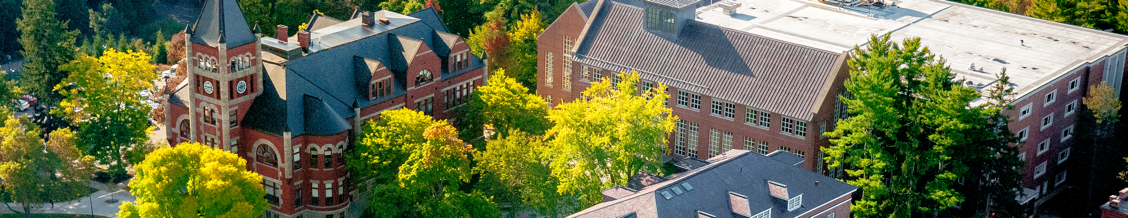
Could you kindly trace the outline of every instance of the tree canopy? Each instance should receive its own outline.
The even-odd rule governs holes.
[[[129,184],[132,193],[137,197],[135,202],[124,202],[117,216],[128,218],[155,217],[253,217],[260,216],[264,210],[269,209],[267,201],[262,197],[266,195],[262,183],[263,179],[260,175],[246,170],[246,161],[235,154],[219,149],[210,148],[196,143],[182,143],[174,147],[158,149],[147,156],[143,162],[135,167],[136,176]]]
[[[637,72],[617,74],[621,81],[613,85],[610,79],[594,84],[582,93],[583,97],[572,102],[560,104],[549,112],[548,118],[555,125],[546,132],[551,139],[548,143],[550,151],[543,156],[551,161],[552,175],[559,179],[558,193],[576,193],[584,206],[590,206],[602,201],[601,191],[617,185],[625,185],[631,177],[641,171],[658,173],[661,156],[668,141],[667,137],[674,128],[676,118],[665,105],[665,100],[669,97],[663,84],[659,84],[659,88],[647,90],[639,94],[638,89],[639,76]]]
[[[147,133],[150,127],[147,117],[151,106],[142,102],[141,92],[150,89],[155,78],[154,67],[148,63],[152,59],[143,52],[119,52],[109,48],[102,56],[97,58],[85,55],[61,68],[73,73],[54,88],[65,97],[57,109],[51,112],[69,120],[80,129],[79,141],[103,164],[112,164],[112,168],[117,171],[124,170],[125,163],[122,153],[130,150],[133,146],[144,143],[148,137]]]
[[[77,52],[75,43],[79,31],[67,29],[68,22],[56,19],[56,6],[53,0],[23,0],[22,18],[17,19],[18,30],[22,33],[19,39],[22,49],[21,53],[27,60],[23,67],[20,84],[27,92],[36,94],[41,102],[51,105],[58,103],[63,97],[52,90],[68,73],[64,70],[59,69],[61,65],[68,63],[75,58]]]
[[[88,189],[89,180],[95,169],[93,157],[85,155],[76,147],[73,132],[65,128],[54,131],[49,135],[50,140],[45,142],[40,136],[40,129],[25,117],[13,119],[7,119],[11,114],[5,109],[0,109],[5,120],[4,126],[0,128],[0,188],[3,192],[0,196],[5,196],[13,202],[21,204],[22,208],[13,211],[29,213],[33,207],[38,207],[55,199],[64,199],[85,193]],[[4,204],[10,209],[10,205]]]

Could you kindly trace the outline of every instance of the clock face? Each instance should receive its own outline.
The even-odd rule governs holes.
[[[211,82],[209,81],[205,81],[203,85],[204,91],[208,94],[212,94],[214,90],[214,88]]]
[[[246,90],[247,89],[247,85],[246,81],[239,81],[237,84],[236,90],[239,94],[243,94]]]

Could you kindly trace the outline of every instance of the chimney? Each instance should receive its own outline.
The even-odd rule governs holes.
[[[372,15],[372,13],[367,11],[362,13],[361,12],[361,17],[362,21],[365,26],[371,27],[374,25],[374,21]]]
[[[300,47],[307,49],[309,48],[310,40],[309,32],[308,31],[300,30],[297,35]]]
[[[379,20],[381,24],[386,25],[388,25],[390,22],[391,21],[387,18],[380,18]]]
[[[276,30],[276,38],[279,40],[281,44],[285,44],[288,40],[288,27],[284,25],[277,25]]]
[[[1123,188],[1125,189],[1120,190],[1118,194],[1118,199],[1124,200],[1122,199],[1128,198],[1128,188]]]

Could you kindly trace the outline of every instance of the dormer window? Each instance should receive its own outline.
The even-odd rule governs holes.
[[[421,71],[420,71],[416,78],[415,83],[416,87],[427,83],[433,81],[433,76],[431,72],[427,70],[423,70]]]
[[[376,81],[372,83],[370,89],[371,93],[371,99],[374,100],[388,96],[392,95],[392,81],[389,77],[389,79],[385,79]]]
[[[646,9],[646,28],[651,30],[655,30],[669,33],[673,33],[675,26],[675,16],[673,12],[667,9],[662,8],[655,6],[653,6]]]

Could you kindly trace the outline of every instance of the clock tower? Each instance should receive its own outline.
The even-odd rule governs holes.
[[[188,64],[187,80],[191,93],[187,103],[190,126],[190,140],[216,148],[227,150],[237,154],[242,150],[246,154],[249,150],[239,148],[239,140],[242,135],[239,124],[256,96],[260,95],[262,85],[260,48],[259,41],[260,31],[256,24],[253,34],[243,16],[236,0],[207,0],[197,21],[186,28],[187,47],[185,51]]]

